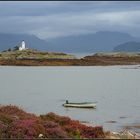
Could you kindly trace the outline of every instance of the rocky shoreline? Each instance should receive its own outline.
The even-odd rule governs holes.
[[[63,54],[59,56],[58,54],[57,57],[53,54],[53,57],[48,56],[41,58],[43,57],[38,57],[38,54],[35,54],[34,57],[25,56],[19,57],[20,56],[12,58],[11,55],[7,57],[0,57],[0,65],[25,66],[100,66],[117,65],[135,65],[140,64],[140,54],[134,53],[135,54],[119,53],[100,53],[84,57],[80,59],[70,56],[65,55]],[[31,52],[30,56],[32,54]]]

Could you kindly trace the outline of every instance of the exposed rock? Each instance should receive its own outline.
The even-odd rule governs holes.
[[[125,130],[121,132],[111,132],[109,131],[105,133],[106,137],[106,138],[111,139],[139,139],[140,137],[140,135],[134,132],[128,131],[129,130]]]

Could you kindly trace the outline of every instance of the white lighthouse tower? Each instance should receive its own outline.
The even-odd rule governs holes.
[[[26,50],[26,47],[24,39],[21,43],[21,46],[19,48],[20,51],[25,50]]]

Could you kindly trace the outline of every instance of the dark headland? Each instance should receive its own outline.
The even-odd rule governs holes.
[[[136,52],[136,53],[119,52],[107,53],[95,53],[94,55],[86,56],[82,58],[79,59],[77,58],[73,55],[71,55],[63,53],[58,53],[41,51],[33,50],[25,50],[21,51],[17,50],[18,51],[9,51],[1,52],[0,55],[0,65],[4,65],[21,66],[97,66],[115,65],[131,65],[140,64],[140,53]]]

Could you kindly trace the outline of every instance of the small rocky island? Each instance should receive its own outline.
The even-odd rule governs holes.
[[[19,51],[21,50],[5,51],[0,53],[0,65],[4,65],[23,66],[93,66],[104,65],[102,66],[111,65],[131,65],[140,64],[140,53],[126,53],[121,52],[107,53],[97,53],[93,55],[84,57],[79,59],[77,58],[73,55],[71,55],[63,53],[49,52],[41,51],[30,49],[26,49],[26,50]]]
[[[63,65],[63,60],[69,60],[77,58],[75,56],[63,53],[48,52],[35,50],[31,49],[26,49],[28,50],[21,50],[23,51],[18,50],[10,51],[1,52],[0,55],[0,65],[15,65],[28,66],[32,66],[37,65],[35,66],[42,65],[40,66],[47,65]]]

